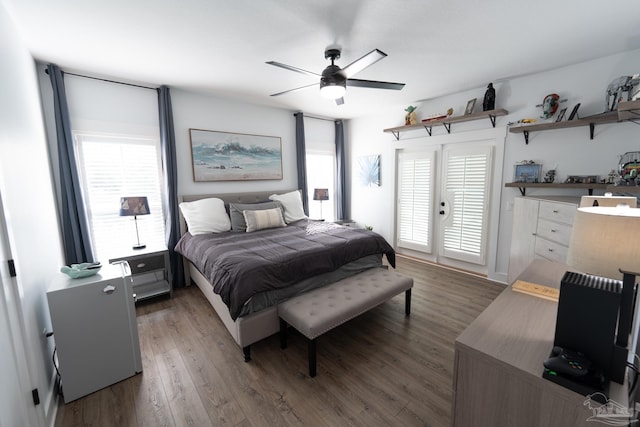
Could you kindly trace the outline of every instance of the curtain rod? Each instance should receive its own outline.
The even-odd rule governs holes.
[[[314,119],[327,121],[334,122],[343,119],[332,119],[314,116],[303,114],[305,113],[302,113],[304,118],[309,118]],[[296,115],[302,112],[297,112],[299,113],[294,113],[294,117]]]
[[[89,76],[73,73],[63,71],[64,74],[91,79],[118,84],[131,86],[146,89],[157,91],[157,88],[150,87],[131,83],[127,83],[118,81],[95,77]],[[49,70],[45,68],[45,73],[49,75]]]

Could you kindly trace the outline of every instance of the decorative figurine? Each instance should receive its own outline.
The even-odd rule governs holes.
[[[545,176],[544,178],[544,182],[547,183],[553,183],[555,179],[555,169],[553,169],[547,171]]]
[[[483,105],[483,111],[489,111],[495,109],[495,90],[492,83],[488,83],[487,89],[484,96]]]
[[[409,106],[404,110],[408,112],[405,116],[405,125],[409,125],[416,124],[417,122],[417,116],[415,112],[415,110],[418,108],[414,106]]]

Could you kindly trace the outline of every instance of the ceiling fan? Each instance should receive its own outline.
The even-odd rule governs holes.
[[[265,63],[303,74],[320,77],[320,91],[323,96],[330,99],[335,99],[336,104],[340,105],[344,104],[343,96],[346,91],[346,86],[380,89],[400,90],[406,85],[403,83],[397,83],[355,79],[350,77],[379,61],[387,56],[383,51],[375,49],[348,65],[342,69],[333,63],[340,58],[341,50],[337,48],[329,48],[325,50],[325,59],[331,59],[331,65],[327,66],[321,74],[315,73],[275,61],[269,61]],[[270,96],[277,96],[292,92],[312,87],[318,85],[318,82],[313,84],[304,86],[273,94]]]

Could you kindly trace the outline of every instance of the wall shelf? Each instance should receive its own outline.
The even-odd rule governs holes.
[[[599,124],[622,122],[636,119],[640,119],[640,100],[635,101],[619,102],[617,111],[607,112],[579,119],[559,122],[549,122],[511,127],[508,132],[515,133],[523,133],[526,145],[529,141],[529,133],[534,132],[547,130],[589,126],[591,141],[594,137],[595,126]]]
[[[424,128],[431,137],[432,133],[432,127],[438,125],[442,124],[448,132],[446,133],[451,133],[451,124],[484,119],[489,118],[494,128],[495,128],[496,117],[508,115],[508,111],[504,109],[496,109],[492,110],[474,113],[467,115],[457,116],[423,122],[412,125],[408,125],[384,129],[383,132],[391,132],[398,141],[400,138],[400,132],[411,130]]]
[[[593,195],[593,189],[608,189],[609,184],[588,183],[585,184],[581,183],[533,183],[513,182],[515,183],[505,183],[505,187],[515,188],[519,189],[522,196],[526,196],[526,188],[549,188],[558,189],[563,188],[580,189],[584,189],[588,190],[588,195]]]

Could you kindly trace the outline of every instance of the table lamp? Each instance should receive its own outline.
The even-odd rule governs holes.
[[[315,190],[314,188],[314,193],[313,200],[321,201],[320,202],[320,218],[323,219],[322,210],[322,201],[327,200],[329,200],[328,191],[328,189],[316,188]]]
[[[585,321],[598,323],[615,322],[617,329],[615,333],[615,344],[609,356],[612,364],[604,370],[611,370],[611,380],[622,383],[629,350],[635,351],[638,329],[638,318],[634,319],[634,310],[636,294],[636,275],[640,274],[640,209],[622,205],[615,207],[583,207],[578,209],[575,217],[566,264],[584,274],[581,295],[605,292],[619,295],[619,313],[616,307],[612,314],[605,315],[596,297],[592,306],[587,307],[584,299],[569,302],[573,306],[574,316],[584,316]],[[611,349],[611,343],[594,343],[589,331],[577,331],[580,327],[575,327],[575,335],[584,335],[585,346],[599,345]],[[560,320],[560,301],[559,303],[559,315],[556,327],[556,338]],[[633,328],[632,344],[629,348],[629,337]],[[563,290],[561,287],[560,297],[561,301]],[[588,329],[583,323],[582,329]]]
[[[146,247],[146,245],[140,243],[137,221],[137,216],[150,214],[150,212],[147,197],[121,197],[120,202],[120,207],[119,216],[134,216],[134,220],[136,229],[137,243],[133,245],[133,249],[136,250],[142,249]]]

